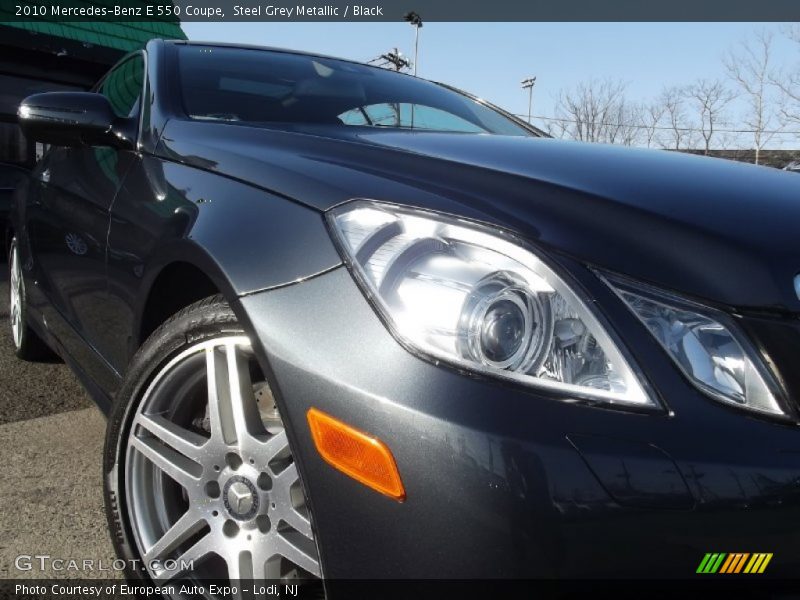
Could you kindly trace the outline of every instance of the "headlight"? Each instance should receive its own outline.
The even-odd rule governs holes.
[[[747,409],[777,415],[786,415],[777,399],[777,387],[759,355],[727,314],[652,288],[611,278],[610,284],[664,348],[675,363],[700,390],[715,399]]]
[[[361,201],[346,204],[330,214],[330,224],[359,283],[397,337],[409,347],[423,354],[465,368],[557,392],[565,399],[577,398],[642,407],[656,407],[615,342],[573,290],[531,251],[497,233],[469,223],[426,212],[413,211],[379,203]]]

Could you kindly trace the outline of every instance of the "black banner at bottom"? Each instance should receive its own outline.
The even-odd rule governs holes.
[[[179,581],[166,583],[128,582],[123,580],[81,579],[0,580],[0,598],[19,600],[41,599],[46,600],[74,600],[107,599],[144,600],[154,598],[280,600],[293,599],[324,600],[385,600],[456,599],[460,600],[561,599],[605,598],[646,600],[699,598],[800,600],[800,579],[792,580],[748,577],[700,576],[696,578],[679,580],[489,580],[335,580],[288,583],[284,581]]]
[[[56,600],[124,599],[135,600],[155,598],[281,600],[291,599],[338,600],[387,600],[456,599],[460,600],[561,599],[605,598],[646,600],[702,598],[800,600],[800,580],[790,580],[750,577],[699,575],[695,578],[682,580],[370,580],[335,580],[289,583],[282,581],[180,581],[161,583],[90,579],[28,580],[0,580],[0,598],[19,600],[39,599]]]

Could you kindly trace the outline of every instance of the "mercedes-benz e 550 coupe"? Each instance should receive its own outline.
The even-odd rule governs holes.
[[[558,141],[479,99],[440,84],[366,65],[298,52],[200,43],[153,41],[115,66],[93,91],[30,96],[18,109],[27,136],[53,145],[16,194],[8,237],[13,337],[21,359],[54,350],[68,363],[109,418],[104,461],[106,513],[117,553],[131,565],[128,576],[161,582],[176,578],[240,579],[690,577],[707,553],[770,553],[767,574],[795,576],[800,565],[800,277],[800,184],[796,176],[775,170],[680,154]]]

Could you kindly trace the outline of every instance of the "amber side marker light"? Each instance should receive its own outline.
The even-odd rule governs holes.
[[[335,468],[371,488],[394,499],[402,502],[405,498],[405,491],[392,453],[382,441],[350,426],[319,410],[312,408],[307,412],[307,417],[315,445],[322,458]]]

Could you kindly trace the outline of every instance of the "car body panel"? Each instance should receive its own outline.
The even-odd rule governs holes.
[[[367,131],[367,127],[298,126],[262,127],[222,123],[203,123],[175,120],[167,124],[158,153],[245,181],[324,211],[353,197],[364,197],[443,211],[511,229],[527,239],[603,268],[691,295],[732,306],[800,312],[800,300],[793,290],[793,279],[800,267],[795,224],[800,219],[799,182],[778,170],[689,155],[545,139],[437,133]]]
[[[100,403],[106,406],[118,388],[129,361],[142,340],[136,335],[141,325],[147,297],[161,270],[171,263],[187,263],[205,273],[226,296],[232,297],[305,279],[342,263],[327,233],[320,213],[263,193],[256,188],[191,167],[148,155],[148,148],[155,148],[172,105],[161,93],[148,94],[135,151],[103,147],[54,148],[36,165],[14,207],[11,227],[22,239],[22,250],[33,325],[92,381]],[[166,63],[169,45],[154,41],[148,47],[145,78],[147,90],[170,86]],[[250,255],[252,263],[240,261],[241,254]],[[252,268],[262,262],[265,268]]]
[[[54,148],[34,167],[26,187],[25,202],[21,210],[25,225],[13,227],[24,236],[21,250],[32,319],[40,318],[39,328],[47,330],[51,336],[59,341],[62,351],[83,367],[84,373],[106,391],[115,389],[120,379],[119,371],[113,368],[107,359],[101,343],[107,324],[102,317],[106,300],[106,245],[111,206],[126,172],[134,158],[133,153],[106,148]]]
[[[0,162],[0,220],[5,221],[8,217],[14,192],[21,181],[27,178],[29,174],[28,169],[22,167],[14,164]]]
[[[795,426],[754,419],[712,401],[689,385],[622,305],[591,273],[569,264],[603,305],[616,327],[626,329],[650,381],[667,398],[670,414],[644,415],[559,401],[542,392],[433,365],[405,351],[390,335],[344,267],[297,285],[244,297],[237,306],[256,338],[292,432],[310,495],[326,574],[333,578],[425,578],[654,576],[689,577],[709,548],[767,549],[775,554],[771,574],[793,576],[798,566],[797,542],[800,537],[800,437]],[[315,450],[304,418],[312,406],[380,439],[393,452],[407,495],[404,503],[385,498],[328,466]],[[631,444],[661,457],[649,464],[667,468],[669,473],[651,472],[649,482],[635,464],[642,451],[630,452]]]
[[[131,169],[115,202],[108,240],[109,291],[106,307],[111,325],[107,331],[112,363],[123,369],[141,341],[135,335],[141,326],[142,310],[151,286],[162,269],[175,262],[185,262],[200,268],[226,296],[230,298],[292,283],[338,266],[341,260],[326,231],[322,216],[316,212],[232,180],[190,167],[143,155]]]

